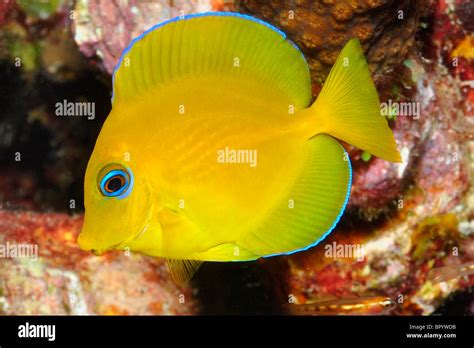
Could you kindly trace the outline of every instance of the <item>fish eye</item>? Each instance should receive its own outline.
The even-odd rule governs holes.
[[[98,179],[98,188],[102,195],[108,197],[112,197],[125,198],[130,193],[133,181],[132,178],[133,178],[129,169],[119,164],[112,163],[107,165],[99,172]]]

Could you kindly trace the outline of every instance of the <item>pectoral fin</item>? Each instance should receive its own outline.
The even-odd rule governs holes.
[[[163,246],[163,256],[169,259],[194,259],[193,254],[199,249],[199,245],[203,237],[198,227],[183,214],[166,207],[163,207],[157,214],[162,230]]]
[[[202,261],[187,258],[193,256],[193,244],[198,243],[199,237],[199,231],[193,223],[184,216],[171,209],[164,207],[159,211],[158,216],[162,229],[163,241],[163,252],[166,258],[171,277],[176,284],[185,285],[191,279],[202,263]]]

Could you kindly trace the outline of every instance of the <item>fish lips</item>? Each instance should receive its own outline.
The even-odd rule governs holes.
[[[136,234],[132,235],[132,237],[119,242],[107,245],[101,245],[102,243],[91,239],[87,237],[87,233],[84,232],[84,228],[81,232],[78,237],[77,242],[81,250],[86,251],[91,251],[94,255],[99,256],[103,254],[108,251],[115,250],[128,250],[127,243],[139,237],[143,233],[146,228],[148,224],[144,224],[146,225]]]
[[[118,243],[113,244],[111,245],[98,248],[97,247],[92,245],[87,239],[82,236],[85,236],[81,233],[79,236],[77,241],[80,248],[81,249],[85,251],[91,251],[94,255],[99,256],[103,254],[108,251],[117,250],[129,250],[126,243],[130,241],[130,239],[127,239]]]
[[[114,245],[98,248],[96,243],[86,237],[86,235],[82,230],[78,237],[77,242],[81,250],[86,251],[90,251],[97,256],[99,256],[106,252],[106,251],[114,249]]]

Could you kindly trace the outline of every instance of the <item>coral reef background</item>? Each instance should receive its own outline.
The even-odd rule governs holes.
[[[474,314],[474,275],[463,276],[441,283],[430,282],[428,275],[433,268],[459,265],[474,260],[474,6],[470,1],[450,0],[413,1],[377,0],[239,0],[153,1],[65,0],[37,1],[7,0],[0,3],[0,245],[24,243],[38,245],[39,259],[0,258],[0,314],[278,314],[290,299],[296,303],[307,303],[330,298],[379,295],[391,297],[398,305],[388,314]],[[117,253],[96,256],[80,251],[75,241],[82,223],[82,182],[86,164],[102,124],[110,110],[111,73],[122,52],[131,39],[158,22],[182,14],[209,11],[235,11],[260,17],[282,29],[299,46],[309,62],[316,97],[340,49],[349,38],[358,37],[362,43],[383,103],[414,103],[420,107],[419,117],[401,113],[387,115],[404,160],[402,164],[391,164],[348,146],[354,169],[354,181],[347,211],[330,237],[306,252],[249,263],[205,263],[189,286],[179,288],[170,280],[163,261],[137,254]],[[55,104],[63,101],[95,103],[95,118],[55,116]],[[367,253],[362,260],[352,257],[327,257],[325,249],[334,243],[341,245],[362,245]]]

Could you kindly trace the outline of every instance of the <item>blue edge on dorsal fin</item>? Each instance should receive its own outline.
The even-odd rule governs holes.
[[[256,22],[265,26],[273,30],[279,34],[299,51],[306,62],[306,59],[300,49],[293,41],[289,40],[284,32],[271,24],[262,20],[248,15],[232,12],[205,12],[203,13],[191,14],[175,17],[157,24],[153,26],[132,40],[129,45],[125,48],[117,64],[114,69],[112,77],[112,85],[114,89],[115,74],[121,64],[124,57],[130,50],[134,44],[144,38],[146,35],[154,30],[173,22],[181,20],[185,20],[193,18],[211,16],[222,16],[237,17]],[[352,168],[350,159],[348,154],[342,145],[340,145],[343,149],[348,162],[350,176],[345,200],[343,206],[333,224],[324,234],[324,235],[313,243],[303,248],[289,252],[272,254],[263,256],[261,257],[266,258],[283,255],[290,255],[298,252],[303,251],[318,245],[322,241],[332,232],[343,215],[349,199],[352,182]],[[244,262],[246,261],[236,260],[233,262]],[[114,94],[112,91],[112,103],[114,98]],[[309,69],[308,64],[306,65]]]
[[[125,55],[129,52],[133,45],[141,40],[148,34],[153,31],[170,23],[175,22],[181,20],[185,20],[193,18],[218,16],[225,17],[225,16],[232,17],[237,17],[252,21],[263,25],[275,31],[296,48],[301,54],[304,60],[306,60],[303,54],[297,45],[292,41],[288,39],[285,33],[276,27],[262,20],[248,15],[232,12],[205,12],[201,13],[191,14],[180,16],[175,17],[157,24],[148,29],[138,36],[132,40],[128,46],[124,49],[118,62],[114,68],[112,76],[112,86],[114,89],[115,75],[116,71],[118,70],[123,60]],[[112,103],[114,99],[114,93],[112,90]],[[306,65],[309,69],[307,63]]]

